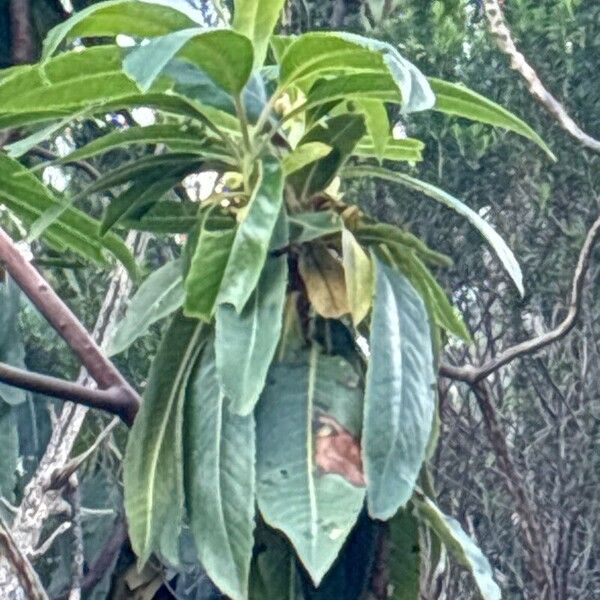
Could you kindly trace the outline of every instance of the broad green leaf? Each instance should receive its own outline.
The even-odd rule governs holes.
[[[179,538],[184,510],[182,427],[186,386],[195,361],[202,349],[205,327],[201,322],[185,318],[177,313],[166,333],[152,365],[142,405],[129,434],[124,464],[124,501],[132,546],[138,557],[140,565],[144,565],[154,551],[158,551],[172,564],[178,564]]]
[[[86,197],[92,194],[115,187],[120,186],[132,181],[157,178],[161,172],[170,171],[176,169],[182,169],[192,171],[203,163],[201,158],[196,155],[187,153],[169,153],[157,155],[148,155],[133,161],[124,163],[105,174],[85,189],[80,195]]]
[[[419,291],[423,297],[429,297],[432,311],[438,325],[466,342],[471,340],[470,334],[458,310],[452,305],[444,291],[427,268],[414,252],[393,244],[388,244],[388,248],[394,261]]]
[[[4,281],[0,283],[0,362],[22,369],[26,369],[25,360],[25,349],[19,323],[19,315],[21,303],[21,293],[19,288],[11,278],[4,274]],[[0,404],[18,405],[26,401],[29,394],[24,390],[0,382]]]
[[[210,150],[210,144],[207,140],[205,134],[197,128],[171,123],[173,124],[160,124],[143,127],[132,127],[113,131],[94,140],[57,161],[61,163],[67,163],[92,157],[120,148],[136,144],[156,144],[163,143],[176,152],[195,152],[202,154],[204,150]]]
[[[16,473],[18,465],[19,453],[19,446],[18,425],[15,416],[13,406],[4,402],[0,397],[0,438],[2,441],[2,451],[0,454],[0,497],[10,502],[14,502],[14,489],[17,482]]]
[[[327,187],[335,177],[343,164],[351,154],[356,144],[363,136],[365,132],[364,120],[361,114],[342,114],[328,120],[326,124],[317,124],[306,133],[300,141],[299,146],[317,142],[325,144],[332,148],[331,152],[324,157],[294,172],[288,179],[298,196],[307,198]]]
[[[422,160],[422,152],[424,148],[424,144],[419,140],[408,138],[399,140],[388,137],[385,141],[382,152],[373,145],[372,141],[367,138],[363,138],[354,149],[353,154],[357,156],[367,158],[374,157],[380,159],[398,161],[408,161],[417,162]]]
[[[106,263],[104,250],[111,252],[128,270],[133,276],[137,278],[137,264],[121,238],[113,234],[101,238],[98,233],[98,222],[75,208],[66,207],[59,218],[45,230],[44,238],[53,245],[70,249],[87,259],[102,264]],[[65,205],[45,185],[18,162],[0,153],[0,201],[29,225],[35,221],[50,208]]]
[[[366,385],[362,443],[369,512],[373,518],[385,520],[391,518],[411,497],[424,457],[431,430],[435,403],[433,389],[435,378],[428,314],[423,301],[405,277],[373,255],[375,266],[375,292],[370,331],[370,353]]]
[[[444,514],[435,503],[418,491],[413,498],[420,516],[437,535],[457,561],[471,572],[475,580],[483,600],[501,600],[501,592],[493,577],[493,573],[490,563],[472,539],[466,534],[457,520]]]
[[[163,171],[157,171],[148,176],[137,180],[124,192],[110,202],[105,211],[99,232],[103,235],[112,227],[122,219],[128,217],[136,218],[144,214],[187,175],[196,170],[197,166],[194,162],[188,163],[184,162]]]
[[[78,111],[94,104],[100,104],[139,93],[136,86],[122,71],[122,50],[115,46],[99,46],[62,54],[46,62],[32,65],[10,78],[0,81],[0,115],[19,113],[34,113],[38,111]]]
[[[369,72],[357,74],[345,74],[327,78],[318,79],[307,93],[306,107],[311,108],[319,105],[337,101],[359,100],[363,99],[400,104],[402,99],[398,92],[398,88],[391,75],[387,73],[374,73]]]
[[[310,303],[318,314],[326,318],[338,318],[350,312],[350,308],[343,263],[332,255],[325,244],[318,242],[304,247],[298,265],[300,274],[303,280]]]
[[[533,141],[545,151],[552,160],[556,161],[556,157],[538,134],[527,124],[509,111],[481,95],[464,86],[433,78],[429,80],[436,97],[435,110],[452,115],[456,115],[506,129],[519,134]]]
[[[193,26],[198,24],[189,9],[189,5],[183,0],[109,0],[89,7],[76,13],[70,18],[53,28],[44,41],[43,55],[46,60],[55,52],[63,41],[70,41],[79,37],[108,37],[123,34],[136,37],[150,37]]]
[[[276,25],[285,2],[281,0],[234,0],[234,6],[233,27],[252,41],[255,55],[254,60],[254,68],[260,68],[264,62],[269,44],[270,38]]]
[[[388,521],[390,541],[389,575],[391,590],[390,600],[420,600],[420,565],[421,561],[420,552],[419,525],[417,520],[408,509],[402,509]]]
[[[322,355],[314,344],[311,349],[303,349],[272,367],[265,390],[257,408],[257,477],[258,505],[266,522],[284,533],[291,542],[315,584],[319,583],[334,561],[354,524],[363,505],[364,489],[352,485],[340,475],[318,472],[315,462],[315,439],[314,424],[324,407],[328,407],[326,414],[340,420],[332,406],[344,406],[347,411],[360,414],[362,397],[358,376],[342,357]]]
[[[366,129],[376,156],[380,163],[385,157],[385,151],[390,132],[390,125],[386,109],[383,103],[377,100],[369,100],[361,99],[357,102],[359,111],[364,113]]]
[[[465,218],[479,231],[490,244],[512,279],[521,295],[524,295],[523,276],[519,264],[511,250],[499,234],[481,216],[466,205],[446,192],[430,184],[401,173],[397,173],[380,167],[359,168],[346,169],[344,175],[348,177],[376,177],[401,184],[422,193],[452,209]]]
[[[370,257],[366,253],[349,230],[345,229],[342,232],[342,250],[344,271],[348,301],[350,311],[354,325],[357,326],[367,315],[371,307],[372,301],[374,281],[373,274],[373,268]]]
[[[353,34],[340,32],[309,32],[298,37],[288,46],[281,61],[281,86],[285,87],[293,83],[310,82],[326,74],[336,75],[340,73],[353,74],[374,74],[391,76],[396,86],[405,113],[429,109],[434,105],[435,97],[425,77],[414,65],[400,55],[396,48],[387,43]]]
[[[242,91],[250,76],[253,58],[252,44],[246,37],[231,30],[224,29],[208,30],[200,28],[190,28],[152,39],[146,44],[138,47],[127,55],[123,63],[124,70],[136,81],[142,91],[147,92],[170,61],[178,56],[187,60],[201,68],[226,91],[237,95]]]
[[[187,233],[197,224],[198,220],[197,214],[198,210],[198,204],[190,201],[181,201],[163,200],[151,208],[148,212],[141,216],[133,218],[124,217],[122,221],[123,226],[128,228],[156,233]]]
[[[252,554],[255,507],[255,427],[253,415],[242,417],[232,414],[219,386],[213,345],[209,344],[201,356],[187,387],[184,422],[184,473],[186,504],[191,529],[195,539],[199,559],[207,573],[223,593],[234,600],[246,600],[248,596],[248,581]]]
[[[250,571],[249,600],[298,600],[297,571],[296,560],[289,544],[281,534],[263,524],[258,524],[255,533],[255,549]]]
[[[144,281],[131,300],[125,316],[118,324],[107,348],[107,354],[111,356],[118,354],[126,349],[135,341],[147,333],[151,325],[169,315],[179,308],[183,303],[185,293],[183,286],[182,265],[180,260],[174,260],[167,263],[155,271]]]
[[[198,240],[185,281],[185,292],[184,311],[186,315],[209,321],[215,311],[217,298],[229,259],[236,232],[234,222],[230,219],[225,219],[209,213],[203,221]]]
[[[279,161],[270,157],[262,159],[260,176],[247,206],[245,214],[237,229],[217,300],[219,304],[232,304],[239,315],[257,285],[266,260],[270,242],[279,216],[283,201],[283,175]]]
[[[336,213],[328,211],[314,212],[298,213],[289,215],[288,219],[290,231],[290,243],[294,243],[299,244],[307,242],[323,237],[340,233],[343,227],[343,222],[340,216]]]
[[[283,170],[286,176],[295,172],[323,157],[327,156],[332,150],[331,146],[318,141],[316,142],[310,142],[299,145],[294,150],[284,157],[282,164]]]
[[[423,260],[433,265],[449,267],[453,265],[452,259],[445,255],[437,252],[428,247],[423,241],[413,234],[396,226],[386,223],[376,223],[374,224],[362,224],[355,230],[355,235],[360,242],[365,243],[376,243],[395,244],[413,250]]]
[[[219,381],[221,388],[231,403],[230,410],[236,414],[247,415],[251,413],[263,389],[269,368],[279,341],[282,325],[282,315],[285,302],[287,283],[287,260],[285,256],[268,258],[256,288],[240,314],[229,304],[221,304],[216,310],[216,357]]]

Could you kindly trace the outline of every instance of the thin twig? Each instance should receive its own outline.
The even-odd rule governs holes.
[[[543,334],[510,347],[479,367],[470,365],[461,367],[442,364],[439,371],[442,376],[474,384],[484,379],[505,365],[522,356],[534,353],[543,348],[565,337],[572,329],[576,323],[581,310],[583,290],[586,274],[588,270],[595,245],[600,237],[600,217],[598,217],[589,230],[580,252],[571,287],[571,299],[567,315],[559,325],[550,331]]]
[[[596,152],[600,152],[600,141],[587,134],[576,124],[559,101],[546,89],[542,81],[523,55],[517,48],[512,38],[511,32],[507,24],[498,0],[483,0],[484,11],[488,21],[490,31],[496,40],[500,50],[510,58],[511,68],[518,72],[525,80],[532,95],[552,116],[564,130],[586,147]]]
[[[46,554],[50,549],[56,539],[61,535],[70,529],[72,526],[71,522],[65,521],[58,526],[41,545],[30,553],[30,558],[34,560]]]

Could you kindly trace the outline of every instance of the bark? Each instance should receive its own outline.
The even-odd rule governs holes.
[[[11,43],[10,47],[11,55],[11,60],[13,64],[20,64],[33,62],[36,58],[36,47],[34,33],[32,24],[31,5],[31,0],[10,0],[8,5],[11,39]]]

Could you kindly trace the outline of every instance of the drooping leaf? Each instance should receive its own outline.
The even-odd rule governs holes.
[[[371,259],[363,249],[349,230],[345,229],[342,232],[342,247],[343,263],[349,310],[356,327],[367,315],[371,307],[372,301],[374,280]]]
[[[19,327],[19,316],[21,296],[20,288],[5,274],[4,280],[0,285],[0,361],[14,367],[25,369],[25,350],[22,334]],[[27,401],[28,395],[26,391],[0,382],[0,404],[17,405]],[[11,416],[6,418],[10,420]]]
[[[324,244],[316,242],[304,248],[299,261],[299,271],[307,291],[308,298],[317,313],[326,318],[338,318],[350,312],[346,282],[343,265],[338,259],[333,256]]]
[[[499,234],[494,230],[492,226],[477,213],[463,203],[446,192],[430,184],[401,173],[397,173],[380,167],[371,167],[367,168],[354,167],[346,170],[343,175],[350,177],[376,177],[404,185],[422,193],[452,209],[465,218],[478,230],[491,245],[521,294],[524,295],[523,278],[520,266],[511,250]]]
[[[185,294],[183,286],[182,266],[180,260],[175,260],[167,263],[155,271],[145,280],[131,300],[126,315],[118,324],[107,348],[107,353],[110,357],[127,349],[136,340],[144,335],[149,329],[151,325],[169,315],[182,306]]]
[[[270,39],[284,5],[284,0],[235,0],[234,5],[233,27],[252,41],[255,55],[254,60],[254,67],[259,68],[263,65],[266,55]]]
[[[372,73],[390,76],[396,84],[404,112],[411,112],[430,109],[434,104],[435,97],[424,75],[411,63],[400,55],[396,48],[387,43],[357,35],[343,32],[309,32],[298,37],[288,46],[281,61],[281,87],[295,83],[310,81],[329,73],[337,75],[341,72],[352,74]]]
[[[385,520],[393,516],[411,497],[424,457],[432,425],[434,410],[433,388],[435,379],[428,314],[423,301],[405,277],[373,255],[375,266],[375,293],[370,332],[370,356],[367,374],[362,442],[369,511],[372,517]]]
[[[365,133],[364,118],[358,114],[342,114],[328,120],[326,124],[317,124],[308,131],[299,142],[299,146],[317,142],[325,144],[332,148],[331,152],[322,158],[296,171],[289,177],[288,181],[299,197],[308,197],[326,188],[335,177],[343,164],[351,154],[355,146]]]
[[[506,129],[519,134],[533,141],[545,151],[551,159],[555,161],[556,157],[542,139],[530,126],[506,109],[477,93],[462,85],[452,83],[438,79],[431,78],[429,81],[436,97],[435,110],[452,115],[456,115]]]
[[[14,490],[16,483],[16,473],[18,465],[19,451],[19,440],[17,423],[12,406],[3,401],[0,397],[0,438],[2,441],[2,451],[0,454],[0,496],[10,502],[14,502]]]
[[[422,153],[425,145],[419,140],[408,138],[396,140],[388,136],[382,150],[377,149],[369,138],[363,138],[355,148],[353,154],[357,156],[368,158],[372,157],[385,160],[400,161],[408,161],[417,162],[422,160]]]
[[[342,232],[343,222],[337,213],[326,211],[297,213],[289,215],[288,219],[290,230],[290,243],[300,244],[330,235],[336,234]]]
[[[366,129],[376,156],[381,163],[385,155],[385,151],[390,132],[390,125],[386,109],[383,103],[377,100],[365,99],[358,100],[358,109],[364,114]]]
[[[255,550],[251,566],[249,592],[249,600],[298,600],[297,569],[296,560],[290,545],[281,534],[261,523],[257,527],[255,533]]]
[[[219,386],[213,345],[209,344],[201,356],[187,388],[184,421],[184,473],[186,506],[200,561],[207,573],[223,593],[234,600],[246,600],[248,596],[248,581],[252,554],[255,505],[255,425],[253,416],[240,417],[232,413]]]
[[[228,29],[207,30],[200,28],[189,28],[151,39],[149,43],[138,47],[127,55],[123,63],[124,70],[136,81],[142,91],[147,92],[168,63],[177,56],[184,58],[202,69],[226,91],[236,95],[240,93],[249,79],[252,67],[253,55],[252,44],[246,37]]]
[[[177,313],[166,333],[152,365],[148,383],[142,404],[129,435],[124,464],[125,507],[132,546],[138,557],[140,565],[144,565],[154,551],[159,551],[171,564],[177,564],[179,559],[178,541],[184,509],[182,426],[186,386],[195,360],[201,351],[204,339],[205,326],[199,321],[186,318]]]
[[[192,257],[190,267],[185,280],[185,292],[184,311],[186,315],[205,320],[210,320],[216,308],[216,302],[230,255],[236,232],[233,220],[209,213],[203,221],[197,244]]]
[[[58,219],[45,230],[44,237],[48,242],[60,248],[68,248],[86,259],[102,264],[107,263],[103,251],[108,250],[124,265],[133,276],[137,278],[137,264],[121,238],[113,234],[102,237],[98,234],[99,223],[82,212],[72,207],[66,207]],[[18,162],[0,153],[0,178],[2,182],[0,189],[0,201],[27,224],[31,224],[49,209],[56,206],[63,207],[64,203],[58,198],[37,178]]]
[[[46,60],[55,52],[63,41],[69,41],[79,37],[107,37],[122,34],[137,37],[150,37],[197,25],[189,4],[182,0],[109,0],[89,7],[76,13],[70,18],[58,25],[50,31],[44,43],[43,55]]]
[[[278,344],[282,326],[282,316],[285,300],[287,284],[287,261],[285,256],[268,258],[255,290],[239,316],[232,305],[222,303],[218,308],[216,314],[216,357],[219,381],[221,388],[231,403],[230,410],[237,414],[246,415],[251,413],[264,386],[268,370]]]
[[[326,156],[331,152],[332,148],[326,144],[318,142],[309,142],[298,146],[289,154],[285,156],[282,162],[283,169],[286,176],[291,174],[316,161],[317,160]]]
[[[501,600],[501,592],[493,577],[493,573],[490,563],[472,539],[466,534],[457,520],[444,514],[435,503],[420,492],[416,492],[414,500],[420,516],[437,535],[451,554],[455,557],[458,562],[470,571],[474,578],[483,599],[488,600]]]
[[[218,304],[232,304],[239,315],[257,285],[267,257],[270,241],[282,207],[284,178],[279,161],[269,157],[261,161],[261,174],[248,204],[246,213],[237,229],[217,299]]]
[[[420,565],[421,561],[420,552],[419,527],[417,520],[408,509],[402,509],[388,521],[390,541],[389,574],[391,590],[390,600],[420,600]]]
[[[357,518],[363,504],[364,489],[351,484],[338,474],[319,473],[315,461],[315,423],[321,415],[319,407],[327,407],[327,416],[339,417],[332,406],[344,406],[347,411],[361,413],[362,395],[358,377],[349,364],[339,356],[325,356],[314,346],[310,349],[301,349],[294,355],[290,352],[284,361],[273,366],[257,410],[257,477],[258,504],[266,523],[284,532],[291,542],[315,584],[319,583],[332,564]]]

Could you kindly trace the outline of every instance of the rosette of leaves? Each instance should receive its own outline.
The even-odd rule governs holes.
[[[420,160],[424,144],[415,138],[395,139],[388,115],[396,104],[408,120],[412,112],[433,110],[486,123],[525,136],[550,153],[540,138],[516,116],[461,85],[427,78],[393,47],[383,42],[341,32],[313,32],[294,37],[273,35],[283,0],[236,0],[231,27],[205,29],[185,6],[160,0],[109,0],[82,11],[49,33],[41,63],[9,69],[0,76],[0,126],[29,128],[31,133],[0,156],[0,200],[50,244],[98,261],[111,253],[136,271],[120,237],[128,230],[187,235],[183,256],[150,274],[140,287],[112,342],[111,353],[122,352],[157,320],[171,319],[151,371],[142,407],[130,433],[124,470],[125,502],[132,545],[142,565],[154,554],[177,566],[181,528],[190,528],[202,566],[223,592],[233,599],[328,597],[343,578],[345,561],[360,558],[362,579],[344,597],[358,597],[368,579],[374,543],[355,542],[357,522],[390,521],[393,546],[391,598],[418,598],[418,527],[426,525],[471,572],[484,598],[500,598],[489,563],[455,522],[444,515],[417,487],[422,467],[435,442],[437,354],[445,334],[468,340],[469,332],[432,273],[448,261],[405,229],[374,221],[341,194],[346,178],[379,177],[418,191],[462,214],[485,236],[520,292],[523,278],[514,255],[488,222],[451,195],[406,173]],[[82,194],[111,193],[100,222],[76,208],[78,198],[58,198],[15,158],[78,117],[140,107],[153,108],[157,123],[114,131],[60,159],[60,163],[87,160],[120,147],[151,144],[155,152],[127,163],[99,178]],[[196,204],[180,192],[183,178],[215,170],[221,183],[207,200]],[[124,50],[114,42],[119,33],[132,37],[138,44]],[[68,50],[75,38],[85,45]]]

